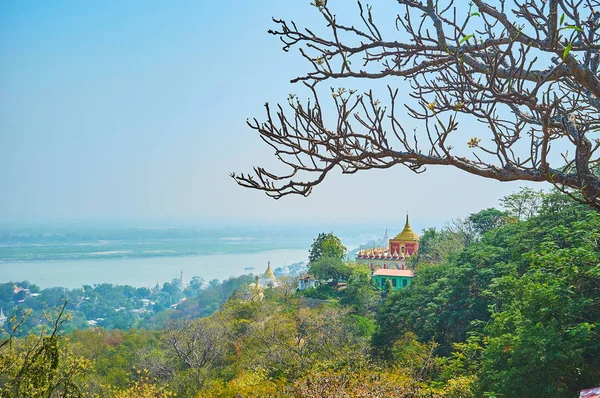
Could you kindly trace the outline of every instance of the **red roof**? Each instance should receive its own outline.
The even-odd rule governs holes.
[[[414,277],[414,272],[411,270],[386,269],[385,269],[377,269],[373,274],[373,276],[387,276],[406,277]]]

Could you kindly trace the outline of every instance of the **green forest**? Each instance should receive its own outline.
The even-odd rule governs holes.
[[[449,223],[445,228],[423,230],[418,254],[409,260],[416,273],[411,285],[398,289],[375,287],[368,267],[347,260],[342,242],[332,234],[320,234],[310,250],[310,272],[323,282],[318,288],[297,292],[297,280],[288,277],[259,291],[249,287],[252,277],[231,278],[228,282],[191,292],[186,304],[160,312],[162,319],[141,318],[137,324],[121,328],[116,324],[89,328],[77,323],[69,299],[32,315],[25,309],[7,322],[0,346],[0,397],[365,397],[576,397],[579,390],[600,385],[600,335],[596,326],[600,320],[600,214],[562,194],[522,190],[500,200],[500,209],[486,209]],[[133,290],[130,296],[149,297],[154,293]],[[154,302],[168,308],[166,300]]]
[[[202,278],[193,277],[189,284],[182,285],[182,281],[177,279],[149,288],[104,283],[92,286],[86,285],[79,289],[69,289],[58,287],[42,289],[26,281],[0,284],[0,307],[8,318],[4,329],[12,329],[26,313],[23,321],[15,331],[15,336],[20,337],[44,327],[44,310],[64,305],[70,316],[62,325],[62,330],[66,332],[96,326],[106,329],[115,329],[128,330],[132,328],[155,329],[164,325],[166,321],[184,318],[207,316],[218,310],[233,292],[253,281],[252,274],[229,278],[221,282],[215,278],[206,284]]]

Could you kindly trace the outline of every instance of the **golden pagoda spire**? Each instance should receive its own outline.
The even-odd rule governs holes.
[[[272,270],[270,266],[270,260],[268,263],[268,267],[263,276],[264,278],[273,279],[275,278],[274,272]]]
[[[412,230],[409,223],[409,218],[407,213],[406,218],[406,223],[404,229],[392,240],[401,241],[417,241],[418,237]]]

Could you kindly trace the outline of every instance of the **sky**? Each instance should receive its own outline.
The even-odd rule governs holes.
[[[71,220],[196,220],[208,222],[338,223],[387,224],[400,223],[409,212],[423,227],[498,205],[498,198],[517,190],[524,183],[503,183],[487,180],[445,167],[432,168],[418,176],[403,166],[348,175],[332,174],[307,198],[295,196],[274,200],[260,192],[241,188],[228,176],[232,172],[249,172],[254,165],[276,165],[272,152],[245,123],[247,118],[264,118],[263,103],[285,102],[289,92],[303,92],[289,81],[309,68],[296,49],[285,54],[278,39],[266,33],[275,26],[270,17],[293,19],[318,31],[323,28],[322,17],[309,1],[134,1],[12,1],[2,1],[0,12],[0,222]],[[397,8],[393,0],[375,2],[375,11],[382,25],[392,27]],[[356,15],[356,3],[331,0],[330,4],[342,17]]]

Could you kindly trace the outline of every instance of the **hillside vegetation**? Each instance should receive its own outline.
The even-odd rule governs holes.
[[[452,223],[446,228],[424,230],[419,254],[412,260],[416,276],[407,288],[377,290],[365,266],[322,257],[313,261],[316,271],[348,282],[345,290],[329,284],[297,294],[294,279],[284,280],[279,285],[266,287],[260,296],[242,284],[215,313],[198,319],[207,303],[190,301],[186,315],[169,317],[164,326],[156,330],[134,329],[127,331],[96,328],[61,334],[61,323],[67,319],[65,314],[46,314],[51,324],[24,337],[5,337],[0,348],[0,397],[342,397],[574,397],[578,390],[600,385],[600,337],[597,327],[600,317],[600,214],[560,194],[544,194],[523,190],[503,200],[504,211],[489,208]],[[13,319],[8,333],[17,334],[21,322],[27,322],[25,313],[22,319]]]

